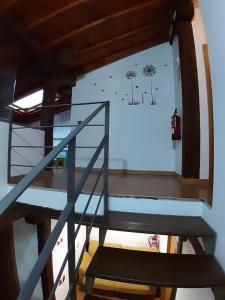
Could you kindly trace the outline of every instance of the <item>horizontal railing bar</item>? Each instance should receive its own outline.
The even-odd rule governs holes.
[[[50,152],[39,162],[33,170],[28,174],[0,201],[0,215],[14,202],[18,199],[18,198],[26,189],[33,181],[42,170],[47,167],[52,160],[59,154],[72,139],[105,107],[109,103],[104,103],[100,106],[89,116],[81,123],[66,137]]]
[[[32,165],[28,165],[16,164],[10,164],[11,167],[22,167],[33,168],[36,166]],[[46,169],[62,169],[66,170],[69,168],[62,167],[58,167],[55,166],[51,167],[46,167]]]
[[[37,129],[54,128],[62,128],[66,127],[64,128],[71,127],[76,127],[80,124],[70,124],[66,125],[57,125],[35,126],[24,126],[16,127],[12,127],[12,130],[29,129]],[[104,124],[89,124],[84,127],[104,127]]]
[[[56,146],[38,146],[24,145],[11,145],[11,148],[53,148]],[[64,149],[68,148],[67,145]]]
[[[33,167],[34,169],[35,165],[30,165],[16,164],[10,164],[11,167]]]
[[[26,111],[38,109],[49,108],[55,107],[55,108],[59,107],[63,107],[68,106],[68,107],[75,106],[94,105],[107,103],[109,101],[99,101],[97,102],[88,102],[78,103],[66,104],[50,105],[42,106],[38,106],[27,108],[18,108],[6,107],[2,109],[0,109],[0,111],[10,110],[17,111],[17,110],[22,111]]]
[[[23,145],[11,145],[12,148],[53,148],[56,146],[39,146]],[[95,149],[99,146],[76,146],[75,150],[76,149],[87,149],[85,148],[89,149],[87,148],[91,149],[91,148]],[[62,151],[65,149],[68,149],[68,146],[66,146]]]
[[[2,117],[0,117],[0,121],[8,123],[10,123],[10,119]]]
[[[97,146],[76,146],[75,150],[76,149],[96,149],[99,147]]]
[[[51,290],[51,292],[48,298],[48,300],[51,300],[54,295],[55,292],[58,286],[58,284],[59,282],[65,267],[69,256],[71,252],[74,247],[72,246],[71,245],[67,252],[65,256],[62,264],[58,273],[57,277],[53,286]]]
[[[102,124],[90,124],[86,125],[86,127],[103,127],[106,125]]]
[[[76,239],[78,233],[83,221],[89,206],[91,201],[96,188],[99,182],[99,180],[102,174],[104,166],[105,166],[105,163],[103,163],[102,167],[97,177],[97,179],[92,189],[91,194],[90,194],[84,210],[82,214],[81,215],[77,228],[74,235],[74,239]]]
[[[70,203],[68,203],[65,207],[60,216],[54,228],[46,242],[40,254],[38,259],[35,264],[18,297],[17,300],[30,300],[34,290],[36,286],[40,276],[48,260],[49,256],[50,256],[55,245],[62,231],[64,226],[68,219],[70,215],[74,209],[74,204]]]
[[[106,137],[104,137],[101,142],[93,156],[90,161],[89,164],[85,170],[84,175],[87,173],[87,177],[88,177],[95,162],[96,162],[98,156],[97,153],[99,154],[101,151],[104,145]],[[10,164],[11,167],[35,167],[34,165],[30,165],[16,164]],[[51,167],[46,167],[49,169],[57,169],[57,167],[53,167],[55,166]],[[89,167],[89,165],[92,166],[92,167]],[[68,168],[64,168],[63,169],[67,169]],[[60,169],[62,169],[62,168],[61,166]],[[62,149],[61,152],[63,151]],[[80,182],[82,179],[81,177],[81,179]],[[88,171],[90,172],[87,172]]]

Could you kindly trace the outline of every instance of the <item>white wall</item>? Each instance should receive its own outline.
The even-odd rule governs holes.
[[[115,211],[121,211],[142,213],[163,214],[170,215],[193,216],[201,216],[203,207],[205,207],[204,203],[200,201],[191,201],[183,199],[181,201],[177,200],[161,199],[153,200],[155,199],[141,198],[131,198],[109,197],[109,209]],[[66,192],[58,191],[47,189],[33,188],[29,188],[23,193],[17,201],[24,203],[56,209],[62,209],[66,206],[67,197]],[[75,212],[81,212],[83,211],[88,199],[88,195],[83,194],[78,197],[75,207]],[[90,206],[87,213],[92,213],[95,211],[99,196],[93,196]],[[100,205],[98,212],[99,215],[103,214],[103,205]],[[9,191],[12,187],[8,187]]]
[[[174,40],[172,48],[173,52],[173,58],[174,78],[175,99],[175,106],[177,109],[178,114],[181,118],[181,128],[182,126],[182,117],[183,113],[182,102],[182,93],[181,76],[180,61],[179,48],[179,44],[178,37],[175,37]],[[175,150],[175,172],[181,175],[182,173],[182,137],[181,135],[181,140],[173,141],[173,145]],[[181,131],[182,133],[182,128]]]
[[[16,260],[17,267],[20,286],[22,288],[32,269],[38,257],[38,248],[37,235],[36,226],[25,223],[24,218],[14,222],[14,240]],[[39,280],[32,297],[31,300],[43,300],[41,280]]]
[[[210,300],[214,300],[215,298],[211,290],[209,289],[203,288],[201,289],[177,289],[177,293],[176,300]]]
[[[217,241],[215,255],[225,270],[225,254],[224,256],[225,242],[224,217],[225,213],[225,188],[224,190],[225,182],[225,140],[224,136],[225,128],[225,55],[225,39],[223,38],[225,25],[225,4],[224,0],[200,0],[200,4],[204,20],[209,48],[209,56],[210,60],[213,94],[214,124],[214,145],[215,149],[214,164],[214,180],[213,203],[212,209],[205,208],[203,211],[203,215],[215,230],[217,233]]]
[[[57,241],[52,253],[53,271],[53,275],[54,281],[55,281],[57,277],[64,259],[67,253],[68,249],[67,229],[67,225],[66,223]],[[61,281],[58,286],[56,290],[55,296],[57,300],[65,299],[69,289],[69,281],[68,264],[66,264],[60,279]],[[75,261],[76,266],[78,262],[82,251],[82,249],[86,239],[86,228],[85,226],[81,226],[76,239],[75,242],[75,254],[76,252]],[[51,220],[51,226],[52,230],[53,230],[57,222],[57,220]],[[75,231],[77,227],[77,224],[75,224]]]
[[[182,288],[178,288],[177,291],[176,300],[213,300],[215,299],[213,294],[210,288],[188,289]],[[195,252],[189,241],[185,242],[184,241],[182,253],[185,254],[194,255],[195,253]]]
[[[20,129],[12,129],[12,146],[44,146],[44,131],[35,129],[27,128]],[[11,152],[11,164],[28,165],[35,166],[43,158],[44,154],[44,148],[18,148],[12,147]],[[27,174],[31,171],[32,167],[23,167],[11,166],[11,176],[23,175]],[[21,126],[17,125],[13,125],[13,128],[21,128]]]
[[[70,125],[71,123],[71,112],[70,110],[66,110],[66,111],[54,115],[54,125]],[[56,138],[62,138],[66,137],[71,130],[71,128],[69,127],[55,127],[53,131],[53,137]],[[31,126],[40,126],[40,121],[36,121],[29,124]],[[54,143],[57,144],[59,143]]]
[[[67,225],[66,223],[56,243],[52,253],[53,273],[54,282],[55,281],[57,277],[64,259],[66,255],[68,250],[67,229]],[[57,300],[61,299],[65,299],[69,289],[69,282],[68,267],[68,263],[67,263],[60,278],[61,282],[59,282],[58,286],[55,293],[56,299]],[[53,230],[56,224],[57,224],[57,220],[51,220],[51,229]]]
[[[73,89],[73,103],[79,102],[96,101],[104,101],[109,100],[111,105],[110,114],[110,168],[119,169],[144,170],[174,171],[174,167],[175,155],[171,139],[170,118],[175,109],[173,67],[172,50],[169,44],[165,43],[118,61],[87,74],[78,80],[76,85]],[[147,64],[152,64],[157,68],[157,72],[153,78],[153,89],[157,99],[157,105],[151,107],[149,103],[150,79],[145,77],[142,73],[142,69]],[[141,100],[141,92],[148,92],[143,105],[129,106],[128,100],[131,96],[131,83],[124,75],[130,70],[134,70],[138,76],[134,80],[134,98]],[[98,132],[104,133],[100,128],[94,129],[89,127],[77,141],[85,146],[88,142],[95,146],[100,138]],[[90,108],[78,107],[77,106],[72,109],[71,121],[74,122],[81,120],[90,113]],[[77,153],[82,158],[83,164],[88,158],[88,152]],[[92,112],[95,107],[91,107]],[[95,123],[102,120],[98,119]]]
[[[204,55],[202,46],[208,42],[206,38],[204,25],[201,12],[198,1],[196,0],[195,3],[195,15],[192,22],[193,33],[194,37],[196,54],[197,64],[198,77],[199,91],[200,119],[200,179],[209,179],[209,130],[208,107],[208,99],[206,79],[206,74],[204,60]]]
[[[54,118],[54,125],[60,125],[64,126],[72,124],[71,123],[71,112],[72,111],[68,110],[66,111],[65,111],[55,115]],[[71,131],[71,127],[56,127],[54,128],[53,137],[56,138],[63,138],[67,136],[70,132]],[[74,128],[73,126],[72,128]],[[57,142],[56,144],[58,144]]]

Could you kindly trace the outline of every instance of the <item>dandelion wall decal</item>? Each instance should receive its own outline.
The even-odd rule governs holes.
[[[143,73],[146,77],[150,77],[151,83],[150,100],[150,105],[155,105],[156,103],[156,98],[153,94],[153,85],[152,78],[156,73],[157,72],[155,67],[154,66],[150,64],[151,65],[145,65],[143,68]]]
[[[142,68],[142,74],[150,79],[150,90],[149,92],[140,90],[142,87],[142,83],[141,83],[139,77],[136,81],[136,72],[133,70],[129,70],[125,75],[125,76],[131,83],[131,97],[129,97],[127,93],[126,95],[126,100],[128,100],[128,105],[135,105],[144,104],[148,102],[152,105],[156,105],[156,98],[154,94],[155,92],[156,94],[159,89],[157,87],[153,89],[153,78],[157,71],[156,67],[150,64],[143,67]],[[137,85],[137,83],[140,83],[140,85]],[[123,101],[125,100],[123,97]]]
[[[136,73],[133,71],[128,71],[125,76],[126,76],[127,79],[131,81],[131,90],[132,96],[131,103],[130,100],[128,104],[130,105],[133,105],[134,104],[133,89],[133,83],[132,79],[136,77]]]
[[[157,72],[155,67],[154,66],[150,64],[151,65],[145,65],[145,67],[143,67],[143,74],[148,77],[153,77],[156,73]]]
[[[126,74],[126,78],[128,79],[132,79],[136,77],[136,73],[133,71],[128,71]]]

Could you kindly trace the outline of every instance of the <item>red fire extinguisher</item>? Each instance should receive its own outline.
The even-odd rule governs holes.
[[[175,109],[174,113],[171,118],[171,122],[172,136],[172,140],[180,140],[181,138],[181,120],[180,116],[177,115],[177,109]]]

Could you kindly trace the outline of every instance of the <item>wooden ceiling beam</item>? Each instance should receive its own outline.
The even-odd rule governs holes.
[[[18,63],[18,61],[24,61],[26,55],[23,50],[22,47],[18,47],[18,43],[16,43],[10,40],[5,41],[0,40],[1,48],[0,66],[0,70],[2,70],[9,67],[16,66]]]
[[[127,48],[110,55],[109,56],[100,58],[95,61],[91,63],[89,63],[83,66],[77,66],[75,69],[77,75],[82,75],[93,70],[104,66],[114,62],[118,60],[134,54],[136,53],[147,49],[163,43],[168,41],[168,36],[169,35],[166,34],[159,36],[141,43],[138,43],[132,47]]]
[[[58,3],[54,0],[48,0],[48,5],[52,5],[52,11],[46,14],[42,15],[41,14],[35,18],[36,17],[32,17],[32,18],[28,24],[25,24],[26,29],[29,30],[37,26],[51,18],[63,13],[68,10],[77,6],[85,3],[89,1],[90,0],[74,0],[66,1],[66,3],[65,5],[65,1],[58,1]],[[39,8],[41,4],[45,4],[46,2],[46,0],[42,0],[43,3],[39,3],[42,1],[38,0],[40,1],[31,3],[33,5],[37,5]],[[35,9],[35,7],[32,8]]]
[[[78,53],[79,57],[85,54],[89,54],[93,51],[99,49],[116,42],[124,39],[125,38],[131,37],[135,35],[137,35],[143,32],[147,32],[151,31],[154,32],[156,31],[155,28],[157,28],[157,32],[159,31],[159,28],[163,28],[164,31],[169,29],[170,25],[171,25],[170,22],[166,21],[165,22],[161,22],[157,23],[156,24],[138,28],[129,32],[114,37],[110,39],[97,44],[82,51]]]
[[[177,35],[177,31],[176,27],[179,22],[191,22],[193,18],[195,13],[194,9],[194,5],[192,1],[190,0],[183,0],[182,2],[179,0],[174,0],[174,14],[173,23],[171,27],[170,38],[170,45],[173,45],[173,40],[174,42],[175,35]]]
[[[179,0],[175,0],[176,17],[175,21],[187,21],[191,22],[194,16],[194,6],[191,0],[185,0],[181,1]]]
[[[121,10],[98,19],[94,21],[90,22],[85,25],[75,29],[71,31],[48,42],[46,46],[49,47],[53,47],[60,43],[65,42],[65,40],[71,39],[74,36],[79,33],[98,25],[103,25],[107,20],[111,19],[115,19],[122,16],[127,15],[135,11],[140,10],[140,11],[150,7],[152,7],[153,10],[156,5],[159,6],[166,3],[166,4],[170,2],[166,0],[156,0],[158,1],[153,0],[153,1],[144,3],[129,7],[123,10]]]
[[[17,0],[1,0],[0,5],[0,10],[3,10],[14,4],[16,1]]]
[[[98,60],[102,63],[105,57],[110,60],[114,57],[121,58],[121,53],[129,52],[141,45],[155,45],[156,35],[163,37],[163,41],[168,41],[167,32],[171,26],[175,3],[179,0],[124,0],[120,1],[108,0],[70,0],[50,1],[39,0],[39,2],[26,0],[17,1],[13,0],[4,0],[12,5],[0,13],[1,21],[6,29],[6,35],[0,30],[0,36],[4,49],[14,49],[11,54],[6,53],[7,62],[12,59],[14,63],[19,62],[20,70],[17,82],[17,94],[21,95],[29,91],[34,86],[39,86],[46,78],[55,76],[58,84],[62,86],[74,83],[75,71],[96,64]],[[11,40],[14,47],[10,47],[7,38]],[[182,0],[186,5],[187,0]],[[2,56],[2,61],[6,59]],[[15,56],[13,60],[13,51]]]
[[[165,41],[169,41],[169,26],[163,26],[157,28],[153,30],[152,28],[139,31],[131,32],[131,34],[121,37],[123,38],[114,39],[106,45],[103,46],[82,55],[76,55],[76,59],[73,64],[71,62],[71,67],[75,69],[79,66],[88,64],[99,59],[110,56],[116,54],[124,49],[128,49],[139,44],[141,44],[147,41],[151,43],[152,39],[154,41],[159,36],[166,36],[167,40]]]
[[[18,24],[14,20],[7,12],[0,12],[0,20],[3,25],[10,35],[14,37],[14,40],[18,41],[19,43],[23,43],[25,51],[27,51],[27,47],[30,51],[32,55],[27,59],[29,60],[35,59],[38,63],[38,67],[41,72],[48,73],[48,72],[52,75],[57,78],[62,77],[73,85],[75,80],[74,76],[73,76],[59,64],[58,60],[41,44],[37,41],[26,31]]]
[[[69,64],[70,59],[74,59],[79,52],[92,47],[96,45],[130,32],[136,30],[149,26],[155,27],[156,28],[162,24],[160,23],[168,23],[167,26],[171,27],[172,23],[172,11],[170,10],[153,9],[150,7],[146,9],[141,11],[137,10],[129,14],[123,15],[116,18],[110,18],[105,21],[104,24],[97,25],[93,27],[74,35],[70,40],[61,43],[56,45],[52,50],[55,54],[59,56],[62,52],[62,48],[68,49],[67,61]]]

